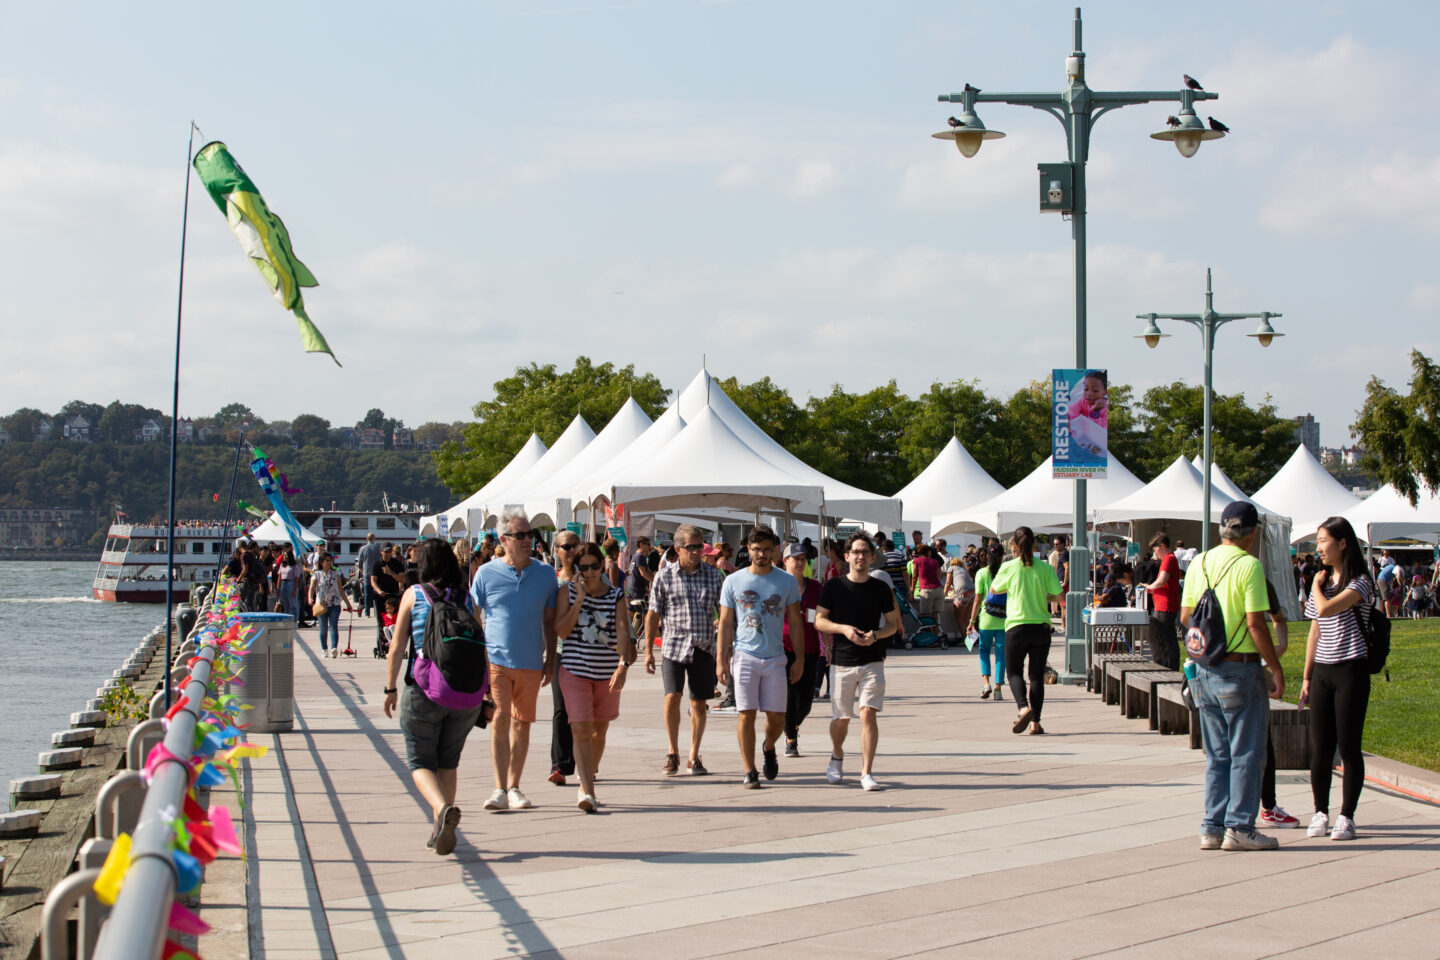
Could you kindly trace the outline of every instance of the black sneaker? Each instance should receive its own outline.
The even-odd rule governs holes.
[[[751,769],[747,773],[741,784],[747,789],[760,789],[762,786],[757,770]]]
[[[763,749],[763,770],[765,779],[773,781],[778,775],[779,769],[777,755],[775,749]]]
[[[800,754],[798,748],[798,740],[786,740],[785,756],[788,758],[799,758]]]

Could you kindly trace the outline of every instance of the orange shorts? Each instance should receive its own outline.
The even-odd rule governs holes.
[[[491,693],[499,715],[508,715],[521,722],[532,723],[536,721],[536,704],[543,674],[543,670],[517,669],[504,667],[491,663],[490,667]]]

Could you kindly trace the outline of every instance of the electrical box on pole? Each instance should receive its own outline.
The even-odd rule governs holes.
[[[1074,209],[1074,164],[1069,162],[1039,164],[1039,195],[1041,212],[1071,213]]]

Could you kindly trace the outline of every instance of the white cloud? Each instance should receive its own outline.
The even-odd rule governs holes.
[[[807,199],[821,196],[832,191],[840,184],[842,177],[836,166],[828,161],[807,160],[798,164],[790,189],[791,195],[796,198]]]
[[[1421,282],[1417,282],[1412,288],[1405,304],[1414,309],[1428,311],[1440,310],[1440,284]]]
[[[177,223],[176,198],[181,184],[180,172],[169,173],[136,165],[110,162],[89,154],[55,149],[37,143],[12,141],[0,143],[0,202],[6,213],[0,220],[0,230],[17,235],[72,233],[81,226],[132,229],[165,221]]]
[[[1361,221],[1398,220],[1430,233],[1440,229],[1440,156],[1422,157],[1404,152],[1358,161],[1347,161],[1328,156],[1322,149],[1311,149],[1300,155],[1286,168],[1272,196],[1259,213],[1262,224],[1278,232],[1293,235],[1314,232],[1339,233]]]
[[[716,185],[723,188],[734,189],[749,187],[755,183],[758,173],[755,167],[748,163],[738,163],[726,167],[716,178]]]

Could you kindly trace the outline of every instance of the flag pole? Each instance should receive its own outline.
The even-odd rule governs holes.
[[[182,219],[182,232],[178,283],[174,373],[172,399],[172,425],[170,442],[167,544],[165,661],[163,700],[167,712],[172,702],[171,672],[173,655],[172,646],[175,560],[174,551],[178,414],[178,403],[180,379],[181,322],[183,311],[183,287],[188,218],[188,204],[195,123],[191,121],[187,146],[186,173]]]
[[[241,448],[244,442],[243,429],[241,435],[235,446],[235,457],[225,515],[225,519],[221,534],[220,549],[217,560],[213,585],[218,586],[220,570],[226,561],[230,541],[229,528],[232,508],[235,498],[235,489],[241,453]]]

